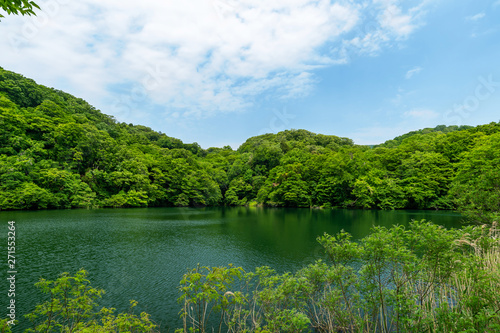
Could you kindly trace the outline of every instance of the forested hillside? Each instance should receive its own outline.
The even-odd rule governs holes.
[[[476,127],[443,126],[412,132],[372,148],[353,144],[352,140],[331,135],[315,134],[305,130],[291,130],[249,138],[236,152],[229,147],[202,149],[197,143],[187,144],[144,126],[121,123],[97,110],[86,102],[61,91],[38,85],[34,81],[0,68],[0,209],[35,209],[56,208],[232,205],[260,204],[270,206],[371,208],[390,209],[451,209],[458,205],[471,209],[480,208],[485,215],[499,212],[500,182],[500,122]]]

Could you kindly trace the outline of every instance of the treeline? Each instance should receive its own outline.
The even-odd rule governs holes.
[[[202,149],[197,143],[187,144],[144,126],[121,123],[97,110],[86,102],[61,91],[38,85],[34,81],[0,68],[0,209],[30,209],[96,207],[192,206],[215,205],[246,205],[259,204],[271,206],[371,208],[388,209],[450,209],[458,206],[474,208],[476,197],[490,197],[482,211],[493,214],[499,211],[500,122],[476,127],[462,126],[444,126],[412,132],[375,147],[354,145],[350,139],[312,133],[305,130],[292,130],[252,137],[235,151],[229,147]]]

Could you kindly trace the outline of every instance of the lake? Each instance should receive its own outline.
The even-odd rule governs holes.
[[[161,326],[161,332],[172,332],[181,325],[178,313],[181,307],[176,301],[179,296],[177,289],[182,276],[190,268],[194,268],[198,263],[203,266],[219,266],[231,263],[248,271],[260,266],[268,265],[280,272],[295,271],[323,256],[320,248],[315,239],[325,232],[333,234],[343,229],[351,233],[356,240],[365,236],[373,225],[390,226],[394,224],[406,225],[413,219],[426,219],[447,227],[460,227],[461,216],[457,213],[446,211],[388,211],[249,208],[243,207],[219,208],[158,208],[0,212],[2,243],[7,243],[7,221],[16,220],[16,316],[22,322],[15,327],[14,332],[20,332],[28,327],[25,319],[20,316],[32,311],[43,298],[33,285],[42,277],[53,281],[62,272],[74,273],[82,267],[88,271],[92,286],[107,290],[99,305],[116,307],[119,312],[127,310],[130,298],[139,301],[137,312],[145,311],[151,314],[154,321]],[[7,270],[5,254],[2,275],[1,307],[6,312],[8,284],[6,280]]]

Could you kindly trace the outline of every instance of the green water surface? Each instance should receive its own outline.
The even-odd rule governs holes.
[[[217,266],[231,264],[251,270],[258,266],[268,265],[280,272],[295,271],[321,257],[322,251],[315,239],[325,232],[332,234],[343,229],[353,234],[355,240],[366,236],[373,225],[381,225],[389,227],[394,224],[406,225],[413,219],[426,219],[447,227],[460,227],[461,218],[459,214],[447,211],[373,211],[351,210],[281,209],[236,207],[238,208],[158,208],[0,212],[0,241],[5,252],[0,289],[0,307],[6,313],[0,314],[3,319],[7,313],[7,236],[8,221],[16,220],[16,314],[20,323],[15,327],[14,332],[22,332],[28,324],[21,315],[29,312],[44,298],[33,285],[41,278],[56,279],[59,273],[66,271],[73,274],[81,268],[86,268],[93,286],[102,288],[107,291],[99,304],[116,307],[119,312],[128,309],[130,298],[139,301],[138,311],[145,311],[151,314],[154,321],[160,325],[162,332],[171,332],[182,325],[178,315],[180,307],[176,300],[179,296],[177,288],[183,274],[190,268],[194,268],[198,263],[203,266]]]

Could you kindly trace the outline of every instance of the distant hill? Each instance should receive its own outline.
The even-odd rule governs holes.
[[[444,125],[439,125],[433,128],[426,128],[414,131],[412,131],[387,141],[382,144],[378,145],[374,145],[374,147],[395,147],[401,144],[403,140],[412,136],[417,135],[427,134],[436,132],[445,134],[456,131],[460,131],[470,129],[474,127],[466,125],[459,126],[455,125],[448,126]]]
[[[296,129],[251,137],[235,151],[229,147],[203,149],[196,143],[187,144],[145,126],[122,123],[96,109],[83,100],[61,91],[43,86],[21,75],[0,68],[0,205],[0,209],[18,209],[236,205],[253,205],[295,207],[329,207],[395,209],[448,209],[456,207],[465,196],[458,189],[471,179],[462,176],[476,154],[493,149],[500,130],[500,123],[492,123],[476,127],[464,126],[441,126],[411,132],[377,146],[356,146],[351,139],[314,133],[301,129]],[[495,160],[495,153],[488,153],[488,159]]]

